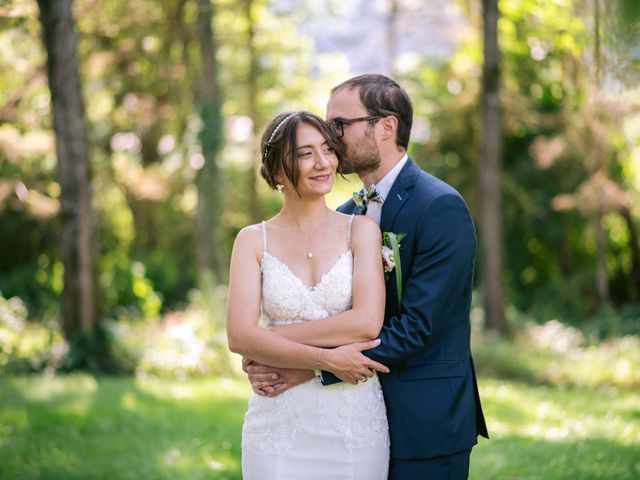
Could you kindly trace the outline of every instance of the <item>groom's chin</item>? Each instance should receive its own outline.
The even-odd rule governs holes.
[[[337,173],[343,175],[351,174],[353,173],[357,173],[355,168],[353,164],[345,160],[343,160],[340,164],[337,170]]]

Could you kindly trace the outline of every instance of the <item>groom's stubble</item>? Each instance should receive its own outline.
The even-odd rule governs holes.
[[[346,158],[341,167],[341,173],[347,174],[354,173],[360,175],[372,172],[379,168],[381,161],[380,152],[375,140],[373,126],[369,125],[364,136],[358,139],[351,144],[345,144],[346,148]]]

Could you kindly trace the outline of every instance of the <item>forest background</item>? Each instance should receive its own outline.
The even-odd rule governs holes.
[[[0,370],[1,374],[0,441],[14,452],[3,473],[23,472],[31,464],[33,479],[44,472],[85,472],[81,459],[41,464],[34,460],[34,443],[17,439],[30,431],[48,452],[49,443],[29,426],[10,419],[18,408],[49,413],[41,421],[50,427],[61,407],[55,392],[117,402],[142,389],[152,398],[163,388],[140,386],[148,380],[167,382],[167,389],[190,386],[194,399],[232,390],[241,416],[248,392],[226,347],[224,310],[229,252],[238,229],[276,214],[283,200],[257,176],[257,145],[264,125],[280,111],[308,109],[322,116],[331,87],[358,73],[377,72],[393,76],[410,93],[416,110],[409,154],[422,168],[456,187],[466,199],[476,222],[479,243],[473,311],[474,350],[497,437],[475,474],[479,479],[539,470],[541,465],[528,465],[510,435],[551,442],[542,451],[550,456],[560,440],[568,440],[565,462],[543,478],[602,478],[615,466],[618,479],[640,474],[640,461],[631,452],[640,440],[640,316],[640,5],[630,0],[376,1],[208,0],[6,0],[0,3]],[[193,478],[200,465],[221,475],[238,476],[239,424],[232,423],[202,460],[183,466],[170,440],[158,465]],[[593,425],[598,440],[561,420],[567,411],[548,412],[564,403],[592,419],[592,405],[609,394],[617,406],[601,413],[610,423]],[[327,200],[333,208],[360,187],[357,177],[342,178]],[[524,410],[505,419],[505,401],[513,408],[526,397],[541,395],[531,419]],[[616,461],[574,462],[580,444],[588,456],[590,449],[608,452]],[[494,465],[502,437],[506,458]],[[57,373],[88,372],[60,378]]]

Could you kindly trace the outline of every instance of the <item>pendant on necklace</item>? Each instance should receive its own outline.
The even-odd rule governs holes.
[[[312,259],[313,255],[311,251],[309,251],[307,255],[308,260],[309,259]]]

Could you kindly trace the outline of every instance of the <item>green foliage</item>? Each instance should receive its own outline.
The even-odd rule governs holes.
[[[610,387],[636,389],[640,388],[640,336],[628,336],[600,341],[587,337],[580,331],[554,320],[541,325],[530,323],[520,330],[517,338],[511,341],[492,335],[480,334],[474,336],[473,347],[474,357],[478,370],[484,375],[517,380],[535,384],[546,384],[564,388],[570,387],[605,388]]]
[[[197,2],[177,0],[104,0],[98,9],[88,0],[74,2],[84,96],[91,143],[92,185],[98,245],[97,265],[101,316],[108,324],[102,335],[119,366],[116,370],[168,375],[171,367],[149,359],[145,339],[152,338],[176,359],[183,348],[168,338],[170,328],[156,325],[162,315],[179,310],[192,331],[210,339],[221,333],[220,325],[209,331],[206,319],[222,316],[190,294],[197,285],[195,225],[198,177],[202,160],[217,156],[219,168],[208,184],[223,194],[209,212],[220,216],[221,243],[215,246],[227,258],[237,231],[257,218],[269,218],[279,210],[283,199],[249,174],[256,171],[258,138],[265,123],[278,112],[304,108],[322,114],[330,87],[350,76],[342,51],[317,53],[301,19],[333,9],[339,16],[349,9],[334,1],[323,7],[299,4],[293,12],[265,0],[254,0],[250,19],[236,1],[214,0],[220,104],[199,104],[202,71],[196,25]],[[637,148],[640,143],[637,91],[623,89],[637,79],[638,2],[601,2],[604,87],[610,87],[603,99],[594,90],[593,1],[503,0],[499,30],[502,54],[504,137],[503,174],[504,278],[510,302],[518,313],[510,318],[518,328],[554,319],[579,328],[589,342],[638,333],[637,295],[633,283],[632,233],[619,211],[626,204],[637,230],[640,213]],[[0,14],[0,287],[6,298],[19,297],[28,311],[25,329],[50,329],[55,340],[63,271],[59,258],[59,192],[48,88],[35,1],[11,0]],[[425,51],[400,56],[398,78],[413,98],[415,115],[411,153],[421,166],[460,190],[476,217],[477,182],[478,100],[482,59],[479,5],[459,1],[465,17],[456,26],[457,49],[449,58],[434,63]],[[621,204],[607,200],[604,220],[611,305],[602,307],[596,293],[596,250],[592,205],[612,185]],[[50,360],[47,353],[35,353],[28,363],[24,329],[12,333],[11,343],[2,344],[7,372],[59,367],[59,355]],[[326,200],[334,208],[360,185],[352,178],[340,182]],[[180,367],[186,376],[214,371],[215,354]],[[593,183],[595,150],[601,153],[605,186]],[[97,346],[87,337],[73,345],[72,355]],[[549,355],[534,348],[530,358]],[[224,342],[206,343],[216,352]],[[260,212],[255,213],[254,187]],[[416,63],[401,61],[414,55]],[[507,360],[508,352],[492,364]]]
[[[196,283],[194,217],[199,154],[210,160],[220,154],[222,168],[216,172],[206,190],[225,189],[227,181],[238,187],[207,209],[221,211],[225,246],[221,255],[227,259],[235,233],[248,222],[249,195],[245,172],[255,157],[254,147],[245,141],[221,151],[229,117],[244,116],[255,107],[255,133],[280,108],[299,108],[305,95],[314,95],[309,79],[311,43],[300,40],[295,23],[284,15],[274,16],[264,1],[253,2],[255,58],[249,58],[247,47],[249,25],[234,2],[216,1],[214,23],[217,34],[221,102],[202,106],[196,102],[201,84],[201,65],[196,23],[196,2],[139,0],[128,2],[108,0],[97,10],[84,0],[75,3],[83,90],[89,126],[98,248],[97,262],[102,316],[110,318],[157,315],[158,309],[182,308]],[[50,99],[42,66],[43,54],[35,4],[12,0],[0,19],[6,27],[0,36],[2,52],[0,107],[13,105],[12,95],[20,93],[15,108],[4,110],[0,130],[0,222],[4,227],[0,240],[0,252],[13,252],[0,257],[0,287],[6,294],[21,296],[34,319],[56,314],[60,291],[56,282],[61,271],[49,272],[58,262],[57,215],[59,188],[56,182],[54,141],[51,130]],[[256,80],[257,97],[253,106],[249,106],[249,80]],[[270,204],[275,199],[264,189],[260,194]],[[263,210],[273,212],[274,208],[268,205]],[[247,78],[249,71],[258,78]]]
[[[17,297],[5,298],[0,294],[0,375],[35,372],[46,369],[51,370],[61,366],[67,352],[60,329],[55,323],[48,325],[28,321],[28,312],[23,302]]]
[[[143,317],[134,309],[117,311],[119,318],[102,321],[97,330],[80,333],[68,343],[64,339],[59,326],[54,320],[47,323],[28,321],[28,314],[24,303],[17,297],[6,299],[0,295],[0,374],[10,374],[36,372],[67,372],[78,369],[115,374],[135,374],[147,377],[180,378],[197,377],[228,372],[234,369],[228,349],[224,323],[224,313],[226,302],[226,287],[210,285],[206,293],[191,291],[190,305],[186,310],[167,313],[160,319],[154,314]],[[147,302],[154,297],[148,293],[142,296]],[[141,288],[147,288],[143,281]]]
[[[225,287],[214,287],[206,295],[196,291],[192,292],[191,305],[187,310],[172,312],[164,316],[161,322],[151,322],[129,321],[125,319],[109,323],[109,330],[113,336],[112,349],[112,356],[121,369],[145,377],[151,376],[165,378],[185,378],[229,372],[232,368],[224,326],[224,314],[226,291]]]
[[[639,143],[637,108],[637,92],[624,96],[608,92],[601,94],[593,89],[593,57],[592,7],[571,1],[505,0],[500,5],[502,15],[499,26],[502,67],[502,100],[504,141],[502,183],[504,246],[504,279],[509,299],[519,309],[529,313],[540,322],[554,318],[576,324],[597,316],[602,306],[596,291],[596,246],[594,234],[594,212],[599,206],[605,210],[606,247],[610,295],[616,309],[637,300],[632,281],[632,247],[629,229],[620,212],[624,204],[631,208],[634,225],[638,228],[638,207],[637,155],[632,153]],[[441,64],[425,64],[403,74],[401,79],[414,100],[415,113],[412,154],[428,171],[452,184],[469,202],[472,213],[477,217],[477,190],[478,114],[482,52],[476,28],[482,21],[475,10],[470,15],[472,33],[451,58]],[[603,15],[606,34],[618,32],[613,24],[619,2],[601,3],[606,6]],[[605,53],[605,63],[613,58],[628,59],[621,51],[613,52],[613,45]],[[607,75],[614,77],[618,72],[606,63]]]

